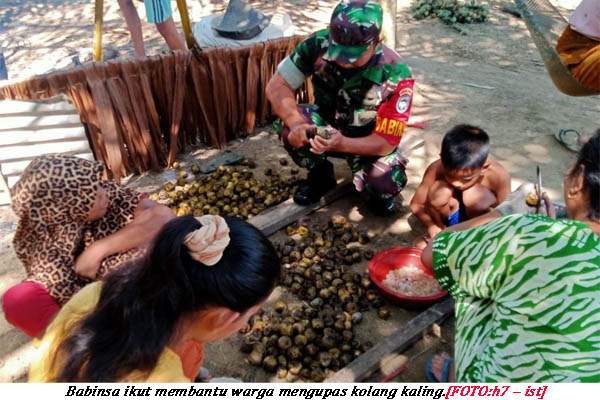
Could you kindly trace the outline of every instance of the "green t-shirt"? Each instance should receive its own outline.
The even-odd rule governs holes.
[[[555,220],[539,215],[511,215],[470,230],[455,232],[443,232],[435,238],[433,246],[434,271],[440,284],[452,294],[456,302],[456,336],[455,355],[457,380],[471,382],[519,381],[536,382],[600,382],[600,237],[594,234],[585,223],[569,220]]]

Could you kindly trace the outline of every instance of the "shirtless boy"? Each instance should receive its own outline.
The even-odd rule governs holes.
[[[444,228],[486,213],[503,201],[510,192],[510,174],[498,162],[488,159],[490,142],[487,133],[482,129],[468,125],[457,125],[445,134],[442,144],[441,158],[430,165],[426,170],[422,180],[413,197],[410,206],[412,213],[418,217],[427,229],[427,235],[414,243],[416,247],[423,247]]]

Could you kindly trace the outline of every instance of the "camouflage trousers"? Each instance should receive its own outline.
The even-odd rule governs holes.
[[[405,168],[408,160],[401,156],[396,149],[388,155],[383,157],[377,156],[361,156],[344,153],[326,153],[318,155],[311,152],[309,145],[299,148],[295,148],[289,144],[287,137],[290,131],[288,127],[283,124],[281,120],[277,120],[274,125],[275,129],[283,143],[284,147],[298,166],[311,170],[320,164],[326,162],[328,157],[344,158],[349,166],[354,176],[354,184],[358,192],[365,191],[371,195],[383,198],[395,197],[403,189],[407,182]],[[300,104],[297,109],[309,123],[318,126],[325,126],[330,125],[318,114],[318,106],[310,104]]]

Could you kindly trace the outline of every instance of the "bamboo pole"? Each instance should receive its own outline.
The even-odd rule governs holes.
[[[382,35],[384,42],[390,49],[395,49],[396,39],[396,20],[397,0],[381,0],[380,3],[382,7],[383,14],[383,18]]]
[[[104,0],[95,0],[95,10],[94,33],[94,42],[93,46],[94,56],[94,61],[102,61],[102,36],[103,14],[103,8]]]
[[[181,21],[188,49],[193,49],[195,42],[194,38],[192,34],[191,26],[186,0],[177,0],[177,3],[181,19]]]

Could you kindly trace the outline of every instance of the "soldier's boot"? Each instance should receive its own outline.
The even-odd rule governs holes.
[[[333,166],[328,160],[317,165],[316,167],[309,171],[307,179],[304,183],[300,185],[294,195],[294,203],[301,205],[309,205],[319,201],[321,197],[336,186],[336,183]]]
[[[371,211],[376,215],[381,216],[388,216],[393,215],[396,211],[395,200],[396,196],[388,196],[384,197],[375,195],[371,195],[369,201],[369,207]]]

